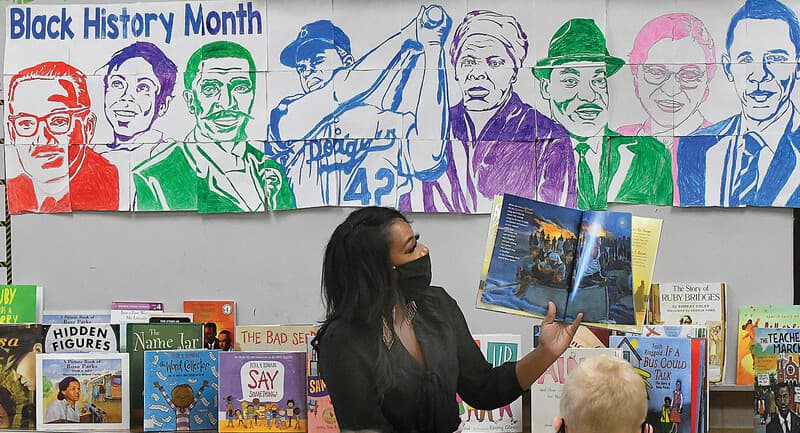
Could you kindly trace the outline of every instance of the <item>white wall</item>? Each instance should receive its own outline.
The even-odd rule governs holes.
[[[263,215],[236,215],[89,213],[17,216],[12,218],[14,283],[38,283],[45,287],[45,309],[103,309],[116,300],[152,300],[164,302],[167,309],[180,310],[183,299],[234,299],[238,304],[238,321],[242,324],[273,323],[309,323],[324,317],[319,288],[322,251],[333,228],[344,219],[349,209],[322,208]],[[736,325],[739,305],[793,302],[792,210],[786,209],[690,209],[637,206],[614,206],[613,210],[628,210],[637,215],[664,218],[661,246],[655,272],[655,281],[724,281],[728,283],[728,335],[726,384],[735,382]],[[443,285],[460,304],[474,333],[507,332],[522,333],[524,344],[531,345],[533,319],[475,309],[475,298],[485,246],[488,216],[413,214],[414,228],[431,250],[434,284]]]

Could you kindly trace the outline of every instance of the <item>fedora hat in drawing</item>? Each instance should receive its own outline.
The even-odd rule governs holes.
[[[570,62],[604,62],[607,66],[607,75],[611,76],[625,64],[623,59],[609,55],[604,35],[592,19],[580,18],[575,18],[568,21],[558,29],[551,39],[548,50],[548,56],[538,61],[533,71],[534,75],[538,78],[549,78],[551,67]]]

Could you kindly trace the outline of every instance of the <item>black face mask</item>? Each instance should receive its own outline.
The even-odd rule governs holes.
[[[432,276],[431,273],[431,263],[429,253],[415,260],[395,267],[397,274],[397,284],[400,289],[413,289],[420,290],[427,289],[430,285]]]

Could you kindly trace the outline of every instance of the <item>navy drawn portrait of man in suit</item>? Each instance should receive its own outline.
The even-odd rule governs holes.
[[[727,79],[732,82],[741,106],[741,112],[729,118],[682,138],[678,149],[678,182],[681,206],[800,206],[800,115],[790,96],[800,75],[797,56],[800,52],[800,25],[794,12],[783,4],[775,0],[749,0],[732,16],[726,36],[726,51],[722,57],[722,65]]]

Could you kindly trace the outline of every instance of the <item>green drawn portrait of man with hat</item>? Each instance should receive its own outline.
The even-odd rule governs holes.
[[[609,96],[607,79],[624,65],[624,60],[609,54],[604,34],[592,19],[574,17],[560,27],[552,37],[548,50],[548,56],[538,61],[532,73],[540,82],[540,91],[549,104],[552,118],[566,128],[572,139],[577,164],[578,206],[584,209],[606,209],[609,197],[618,202],[668,205],[672,203],[672,179],[670,154],[665,146],[652,137],[641,136],[631,137],[622,136],[608,127],[609,111]]]

